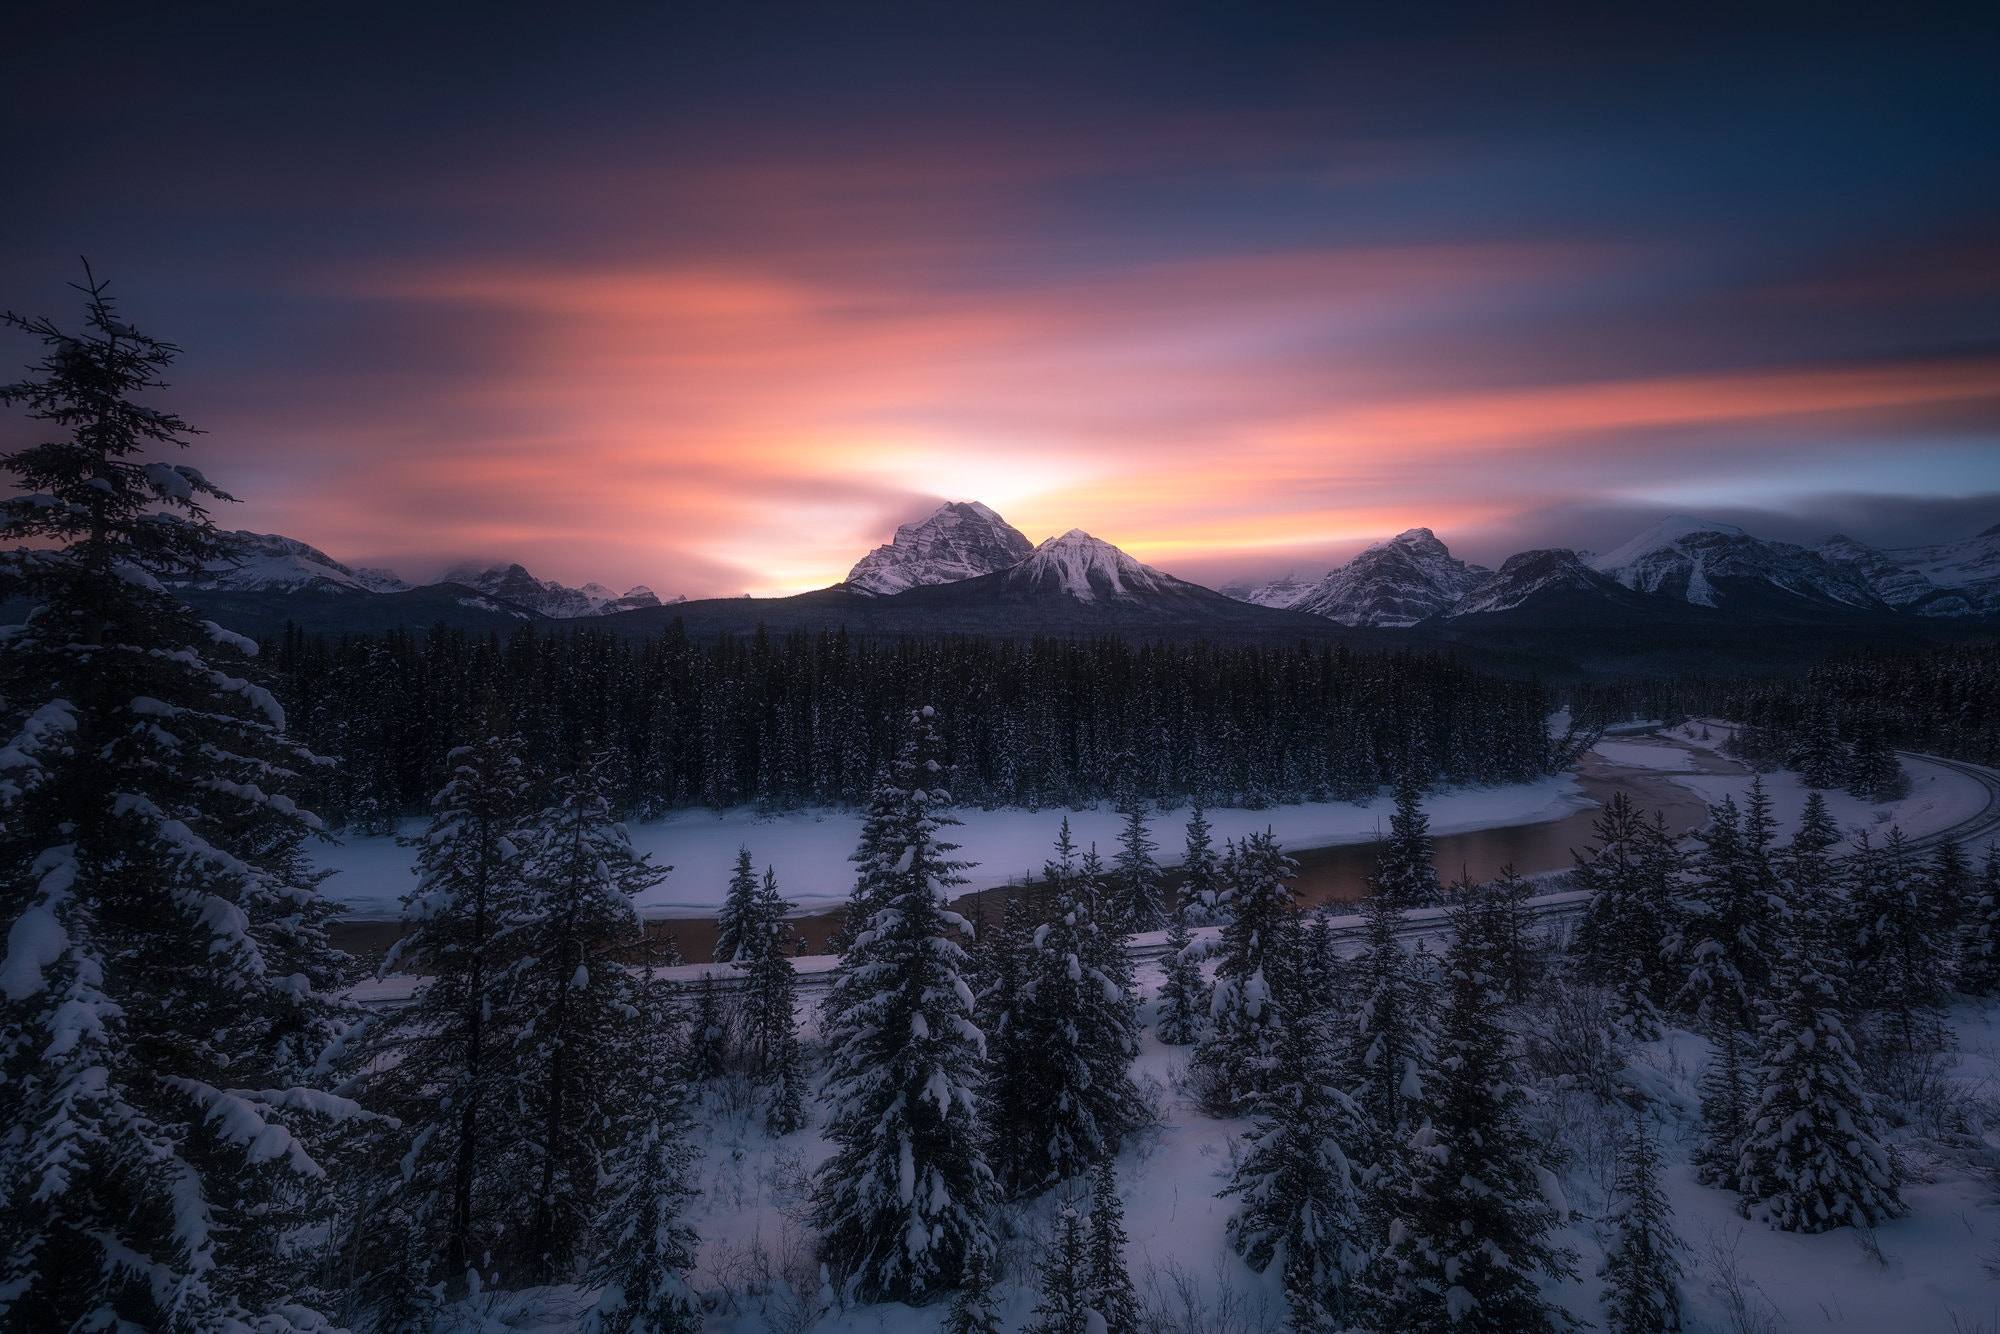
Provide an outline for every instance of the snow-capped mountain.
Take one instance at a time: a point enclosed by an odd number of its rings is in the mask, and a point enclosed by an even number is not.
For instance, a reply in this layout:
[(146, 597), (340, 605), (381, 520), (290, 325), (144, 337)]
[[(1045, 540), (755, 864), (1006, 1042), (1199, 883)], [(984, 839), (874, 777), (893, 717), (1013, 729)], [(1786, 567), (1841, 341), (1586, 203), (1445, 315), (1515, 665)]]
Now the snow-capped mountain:
[(1921, 569), (1898, 562), (1884, 551), (1843, 535), (1836, 535), (1823, 540), (1816, 548), (1819, 554), (1854, 572), (1888, 605), (1904, 612), (1925, 616), (1955, 617), (1979, 614), (1979, 606), (1961, 590), (1938, 587)]
[(1429, 528), (1413, 528), (1363, 551), (1285, 605), (1294, 610), (1319, 615), (1348, 626), (1407, 627), (1448, 610), (1493, 578), (1494, 571), (1454, 558)]
[(923, 520), (899, 526), (892, 542), (874, 549), (853, 566), (846, 581), (851, 588), (871, 594), (891, 595), (919, 586), (954, 582), (1004, 570), (1023, 560), (1034, 549), (1031, 541), (988, 507), (977, 502), (948, 502)]
[(1885, 553), (1889, 558), (1923, 576), (1935, 586), (1955, 592), (1966, 600), (1975, 614), (2000, 614), (2000, 524), (1996, 524), (1970, 538), (1927, 547), (1892, 549)]
[(210, 562), (203, 577), (190, 584), (199, 589), (242, 592), (318, 592), (364, 594), (406, 591), (412, 586), (390, 571), (365, 567), (349, 567), (308, 544), (281, 535), (236, 531), (219, 535), (233, 550), (234, 560)]
[(1822, 554), (1794, 544), (1755, 538), (1735, 526), (1673, 515), (1613, 551), (1591, 560), (1590, 567), (1637, 591), (1713, 608), (1772, 594), (1826, 608), (1867, 612), (1891, 609), (1860, 574)]
[(650, 588), (638, 585), (621, 596), (599, 583), (589, 583), (580, 588), (571, 588), (554, 581), (538, 580), (518, 563), (480, 567), (474, 564), (461, 565), (448, 571), (434, 583), (456, 583), (556, 619), (575, 619), (663, 605)]
[(1538, 549), (1514, 554), (1474, 590), (1449, 609), (1447, 619), (1514, 611), (1559, 594), (1616, 595), (1623, 590), (1619, 582), (1591, 568), (1577, 551), (1566, 549)]
[(1299, 577), (1293, 572), (1282, 577), (1262, 583), (1240, 582), (1223, 586), (1219, 591), (1239, 601), (1267, 607), (1284, 608), (1292, 606), (1300, 597), (1314, 586), (1316, 581)]
[(1097, 539), (1080, 529), (1046, 540), (1004, 574), (1003, 587), (1010, 593), (1059, 593), (1083, 603), (1136, 602), (1148, 595), (1176, 595), (1180, 589), (1194, 586), (1141, 563), (1112, 544)]

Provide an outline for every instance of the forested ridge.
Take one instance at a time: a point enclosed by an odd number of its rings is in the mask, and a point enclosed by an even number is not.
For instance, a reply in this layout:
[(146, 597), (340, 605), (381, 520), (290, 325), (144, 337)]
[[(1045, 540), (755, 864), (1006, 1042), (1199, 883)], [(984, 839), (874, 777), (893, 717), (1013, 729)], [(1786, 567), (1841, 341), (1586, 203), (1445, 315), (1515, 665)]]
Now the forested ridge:
[(1114, 639), (1009, 641), (966, 638), (876, 643), (833, 632), (694, 644), (676, 631), (636, 644), (593, 630), (519, 631), (504, 639), (444, 629), (327, 641), (288, 633), (270, 657), (297, 736), (343, 763), (314, 782), (314, 807), (335, 822), (366, 829), (421, 810), (440, 780), (445, 753), (494, 725), (521, 735), (532, 762), (554, 762), (583, 747), (609, 755), (607, 781), (625, 809), (642, 818), (676, 807), (762, 804), (772, 808), (861, 803), (896, 748), (900, 720), (916, 705), (934, 706), (965, 803), (1048, 807), (1113, 796), (1255, 804), (1358, 796), (1410, 771), (1426, 784), (1522, 782), (1559, 768), (1563, 748), (1546, 733), (1550, 694), (1536, 683), (1483, 676), (1439, 655), (1351, 653), (1342, 648), (1135, 644)]

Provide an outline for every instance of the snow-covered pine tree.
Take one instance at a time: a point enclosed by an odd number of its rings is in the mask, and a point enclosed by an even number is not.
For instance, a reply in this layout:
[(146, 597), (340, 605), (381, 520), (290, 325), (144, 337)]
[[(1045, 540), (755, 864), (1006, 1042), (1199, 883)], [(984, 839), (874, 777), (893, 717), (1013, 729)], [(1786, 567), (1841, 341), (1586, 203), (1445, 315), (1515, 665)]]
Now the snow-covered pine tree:
[(1435, 1035), (1430, 981), (1394, 935), (1402, 915), (1376, 895), (1361, 904), (1366, 930), (1364, 950), (1354, 964), (1356, 1004), (1345, 1040), (1339, 1048), (1342, 1085), (1361, 1111), (1369, 1139), (1360, 1156), (1368, 1181), (1377, 1183), (1393, 1166), (1426, 1113), (1426, 1091), (1435, 1064)]
[(603, 757), (591, 755), (556, 777), (529, 831), (522, 929), (525, 947), (521, 973), (532, 1015), (517, 1039), (521, 1097), (528, 1111), (526, 1135), (534, 1177), (531, 1209), (519, 1236), (521, 1272), (533, 1283), (562, 1282), (574, 1276), (599, 1215), (606, 1160), (618, 1145), (619, 1115), (642, 1095), (633, 1080), (652, 1078), (629, 1059), (637, 1035), (674, 1019), (648, 1010), (651, 997), (612, 955), (644, 938), (635, 896), (663, 881), (671, 868), (654, 865), (634, 850), (626, 826), (614, 818), (605, 789)]
[(1731, 1022), (1713, 1027), (1710, 1032), (1710, 1052), (1696, 1083), (1703, 1122), (1702, 1135), (1688, 1155), (1698, 1180), (1707, 1185), (1734, 1190), (1742, 1147), (1750, 1129), (1750, 1112), (1755, 1097), (1754, 1074), (1755, 1048), (1748, 1034)]
[(1870, 710), (1858, 721), (1856, 742), (1841, 774), (1843, 783), (1824, 786), (1844, 785), (1851, 795), (1876, 803), (1895, 801), (1908, 791), (1908, 780), (1900, 761), (1888, 744), (1880, 714)]
[(87, 269), (82, 331), (8, 313), (0, 321), (47, 348), (25, 381), (0, 386), (0, 396), (54, 436), (0, 457), (12, 494), (0, 502), (0, 539), (22, 544), (0, 559), (0, 597), (25, 601), (29, 615), (1, 641), (0, 917), (8, 930), (0, 988), (0, 1322), (7, 1330), (319, 1328), (310, 1264), (331, 1217), (332, 1136), (363, 1122), (357, 1105), (327, 1093), (320, 1061), (349, 1018), (328, 996), (350, 973), (322, 930), (332, 912), (299, 850), (319, 821), (294, 803), (301, 773), (322, 763), (287, 736), (285, 715), (259, 678), (256, 644), (197, 618), (161, 587), (228, 558), (202, 501), (231, 499), (194, 468), (145, 455), (181, 449), (194, 429), (176, 415), (134, 401), (159, 387), (178, 349), (131, 328)]
[(1974, 877), (1969, 857), (1961, 843), (1947, 839), (1936, 845), (1923, 872), (1923, 889), (1935, 915), (1940, 919), (1944, 930), (1955, 939), (1970, 916), (1973, 903)]
[(987, 1222), (995, 1189), (982, 1147), (979, 1099), (985, 1040), (973, 1021), (973, 997), (962, 976), (968, 960), (956, 939), (964, 920), (945, 906), (965, 864), (949, 858), (956, 846), (940, 836), (953, 823), (932, 708), (914, 710), (889, 784), (898, 792), (875, 839), (876, 864), (862, 873), (876, 878), (879, 905), (849, 950), (848, 965), (834, 985), (849, 992), (826, 1033), (830, 1070), (822, 1096), (832, 1109), (825, 1133), (836, 1149), (817, 1174), (812, 1219), (822, 1236), (822, 1253), (836, 1281), (853, 1301), (927, 1301), (960, 1285), (970, 1254), (992, 1251)]
[(1176, 904), (1166, 940), (1166, 953), (1162, 961), (1163, 979), (1160, 987), (1155, 1022), (1155, 1032), (1161, 1042), (1168, 1045), (1188, 1045), (1197, 1041), (1206, 1022), (1209, 1003), (1209, 987), (1201, 968), (1205, 951), (1197, 947), (1189, 927), (1190, 904), (1184, 900)]
[(1767, 995), (1772, 966), (1788, 931), (1788, 901), (1772, 857), (1773, 822), (1768, 795), (1758, 777), (1741, 812), (1729, 796), (1716, 808), (1710, 826), (1694, 835), (1701, 846), (1690, 881), (1677, 905), (1683, 919), (1677, 936), (1670, 937), (1666, 952), (1684, 961), (1688, 970), (1680, 995), (1681, 1002), (1711, 1034), (1725, 1025), (1746, 1032), (1752, 1026), (1758, 1002)]
[(713, 954), (714, 961), (726, 963), (744, 963), (753, 957), (764, 942), (757, 940), (761, 925), (758, 916), (758, 884), (751, 853), (747, 846), (741, 846), (717, 921), (717, 939)]
[(1428, 828), (1428, 817), (1422, 807), (1422, 788), (1413, 766), (1399, 771), (1393, 787), (1395, 810), (1391, 818), (1390, 836), (1378, 845), (1376, 868), (1369, 881), (1371, 891), (1398, 909), (1432, 906), (1442, 901), (1442, 891), (1433, 860), (1433, 845)]
[(782, 898), (777, 887), (774, 869), (768, 866), (753, 904), (749, 956), (738, 961), (745, 974), (744, 1007), (744, 1042), (757, 1073), (770, 1090), (765, 1123), (772, 1134), (786, 1134), (803, 1127), (806, 1075), (805, 1055), (797, 1035), (795, 967), (787, 947), (793, 931), (785, 916), (796, 906)]
[(1817, 923), (1800, 933), (1780, 978), (1777, 997), (1764, 1007), (1752, 1105), (1735, 1175), (1745, 1215), (1759, 1214), (1781, 1229), (1816, 1233), (1843, 1226), (1869, 1227), (1903, 1212), (1883, 1131), (1844, 1024), (1834, 977), (1822, 966), (1831, 946)]
[[(846, 956), (853, 940), (870, 923), (886, 892), (886, 868), (897, 860), (894, 854), (885, 861), (882, 855), (883, 840), (890, 835), (903, 792), (896, 784), (893, 763), (878, 774), (862, 818), (857, 850), (848, 858), (856, 867), (856, 881), (843, 908), (840, 922), (828, 939), (829, 952), (842, 957), (834, 976), (835, 983), (851, 969)], [(839, 1009), (852, 993), (838, 984), (830, 987), (821, 1002), (821, 1029), (826, 1031), (837, 1017)]]
[(1109, 1156), (1099, 1161), (1092, 1172), (1092, 1198), (1087, 1249), (1087, 1279), (1092, 1306), (1102, 1318), (1107, 1334), (1139, 1334), (1140, 1314), (1138, 1298), (1127, 1267), (1125, 1252), (1128, 1242), (1123, 1223), (1123, 1204), (1118, 1192), (1114, 1161)]
[(1842, 786), (1849, 772), (1849, 754), (1841, 739), (1836, 721), (1830, 705), (1819, 705), (1814, 708), (1787, 762), (1807, 787), (1819, 789), (1836, 789)]
[(1182, 877), (1177, 893), (1177, 903), (1186, 910), (1191, 926), (1221, 921), (1225, 909), (1222, 899), (1224, 889), (1216, 855), (1212, 846), (1212, 832), (1201, 805), (1196, 802), (1187, 821), (1185, 848), (1181, 865)]
[(1660, 1006), (1673, 997), (1663, 969), (1662, 946), (1675, 929), (1673, 897), (1676, 854), (1662, 820), (1647, 821), (1624, 791), (1616, 791), (1592, 827), (1598, 846), (1576, 856), (1572, 884), (1592, 893), (1573, 946), (1582, 978), (1610, 990), (1621, 1022), (1638, 1040), (1650, 1040), (1662, 1034)]
[(606, 1196), (595, 1221), (596, 1245), (587, 1280), (601, 1291), (583, 1323), (583, 1334), (692, 1334), (702, 1326), (699, 1309), (688, 1280), (699, 1242), (694, 1230), (683, 1221), (687, 1205), (697, 1193), (692, 1180), (695, 1153), (690, 1140), (686, 1089), (676, 1077), (676, 1015), (680, 1004), (674, 987), (649, 969), (635, 984), (634, 993), (645, 1019), (626, 1054), (631, 1065), (624, 1082), (629, 1101), (612, 1109), (616, 1138), (605, 1162)]
[(1022, 892), (1010, 895), (1003, 907), (1001, 925), (987, 951), (993, 977), (977, 998), (976, 1019), (986, 1037), (988, 1072), (982, 1107), (985, 1113), (987, 1156), (999, 1184), (1011, 1191), (1018, 1177), (1014, 1166), (1028, 1163), (1033, 1156), (1031, 1107), (1042, 1097), (1038, 1077), (1039, 1063), (1022, 1003), (1034, 956), (1032, 895), (1025, 886)]
[(694, 987), (695, 1003), (690, 1020), (688, 1037), (682, 1055), (683, 1080), (690, 1089), (698, 1091), (708, 1082), (721, 1076), (727, 1067), (728, 1020), (712, 974), (703, 973)]
[(1125, 934), (1154, 930), (1166, 923), (1162, 907), (1162, 875), (1153, 857), (1156, 846), (1149, 836), (1143, 800), (1133, 795), (1119, 806), (1125, 820), (1120, 836), (1120, 849), (1114, 861), (1113, 886), (1106, 925), (1115, 925)]
[(1959, 988), (1967, 994), (1986, 998), (2000, 993), (2000, 844), (1988, 847), (1963, 933), (1959, 972)]
[(1103, 930), (1096, 920), (1089, 879), (1072, 873), (1060, 854), (1046, 869), (1048, 918), (1035, 929), (1026, 982), (1014, 1006), (1031, 1065), (1032, 1095), (1021, 1100), (1020, 1112), (1028, 1118), (1017, 1139), (1026, 1157), (994, 1164), (1001, 1180), (1015, 1193), (1033, 1193), (1081, 1175), (1113, 1152), (1147, 1114), (1129, 1072), (1138, 1047), (1137, 1013), (1124, 972), (1120, 935)]
[(1603, 1298), (1610, 1334), (1669, 1334), (1682, 1328), (1680, 1284), (1684, 1272), (1681, 1256), (1685, 1248), (1673, 1227), (1671, 1205), (1662, 1187), (1659, 1146), (1650, 1129), (1635, 1116), (1626, 1126), (1619, 1145), (1618, 1166), (1606, 1219), (1613, 1229), (1598, 1276), (1604, 1280)]
[(1526, 906), (1534, 888), (1509, 864), (1503, 866), (1495, 879), (1477, 888), (1478, 918), (1488, 959), (1489, 972), (1509, 1004), (1518, 1004), (1527, 999), (1544, 972), (1541, 946), (1534, 929), (1534, 921)]
[(1953, 940), (1950, 921), (1929, 875), (1897, 827), (1877, 846), (1863, 834), (1842, 866), (1847, 889), (1844, 926), (1849, 952), (1847, 977), (1863, 1007), (1873, 1012), (1872, 1029), (1881, 1042), (1906, 1054), (1929, 1049), (1942, 1039), (1942, 1009), (1949, 995)]
[(1004, 1334), (998, 1306), (993, 1295), (993, 1264), (983, 1252), (974, 1251), (968, 1258), (963, 1284), (948, 1310), (942, 1326), (942, 1334)]
[(432, 801), (430, 824), (416, 840), (418, 884), (404, 900), (405, 935), (382, 966), (387, 972), (403, 957), (416, 958), (430, 978), (409, 1007), (390, 1012), (353, 1042), (362, 1100), (402, 1123), (381, 1145), (388, 1167), (353, 1220), (352, 1243), (367, 1302), (383, 1324), (427, 1324), (435, 1290), (456, 1297), (527, 1206), (518, 1168), (524, 1135), (515, 1100), (519, 1030), (527, 1015), (520, 969), (526, 896), (520, 855), (533, 787), (516, 737), (492, 736), (450, 752), (451, 775)]
[(1369, 1151), (1369, 1139), (1359, 1107), (1338, 1086), (1329, 1016), (1307, 1014), (1288, 1024), (1279, 1048), (1270, 1091), (1255, 1129), (1247, 1134), (1250, 1147), (1223, 1194), (1240, 1196), (1242, 1203), (1227, 1225), (1231, 1244), (1258, 1273), (1279, 1261), (1293, 1329), (1303, 1334), (1347, 1328), (1351, 1305), (1349, 1288), (1367, 1259), (1360, 1213), (1358, 1172), (1349, 1154)]
[[(1085, 1228), (1075, 1203), (1064, 1203), (1056, 1220), (1056, 1233), (1038, 1267), (1039, 1300), (1031, 1313), (1035, 1318), (1023, 1334), (1098, 1334), (1104, 1327), (1101, 1316), (1090, 1304)], [(1091, 1330), (1092, 1317), (1097, 1316), (1099, 1331)]]
[(1210, 1030), (1195, 1052), (1191, 1065), (1200, 1080), (1204, 1105), (1215, 1116), (1243, 1115), (1255, 1111), (1268, 1086), (1290, 999), (1276, 993), (1293, 949), (1294, 920), (1290, 882), (1297, 868), (1269, 831), (1247, 837), (1239, 851), (1231, 918), (1222, 931), (1210, 1011)]
[(1812, 922), (1829, 930), (1836, 912), (1835, 888), (1837, 877), (1830, 851), (1841, 843), (1843, 837), (1820, 792), (1809, 792), (1794, 836), (1776, 859), (1796, 930)]
[(1387, 1241), (1366, 1281), (1378, 1323), (1401, 1332), (1453, 1331), (1457, 1334), (1514, 1334), (1567, 1327), (1567, 1318), (1541, 1294), (1541, 1285), (1550, 1278), (1575, 1278), (1575, 1256), (1550, 1235), (1564, 1221), (1550, 1198), (1554, 1182), (1541, 1145), (1525, 1121), (1526, 1091), (1512, 1078), (1519, 1054), (1500, 1017), (1504, 1002), (1488, 972), (1469, 903), (1455, 908), (1453, 941), (1444, 959), (1444, 997), (1437, 1040), (1439, 1057), (1430, 1096), (1431, 1119), (1413, 1134), (1402, 1172), (1392, 1180)]

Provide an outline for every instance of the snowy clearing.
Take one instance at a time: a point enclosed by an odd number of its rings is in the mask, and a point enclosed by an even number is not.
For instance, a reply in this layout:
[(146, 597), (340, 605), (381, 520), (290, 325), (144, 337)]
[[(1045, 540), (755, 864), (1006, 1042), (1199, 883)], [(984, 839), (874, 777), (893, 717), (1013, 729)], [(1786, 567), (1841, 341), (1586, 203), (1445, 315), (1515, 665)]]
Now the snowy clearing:
[(1594, 753), (1613, 763), (1632, 768), (1651, 770), (1692, 770), (1697, 767), (1694, 755), (1686, 748), (1660, 743), (1626, 742), (1600, 740), (1591, 748)]
[[(819, 809), (767, 816), (748, 806), (722, 813), (688, 809), (630, 829), (637, 850), (676, 870), (664, 885), (640, 898), (640, 910), (651, 919), (711, 914), (721, 903), (739, 847), (749, 846), (758, 867), (773, 866), (782, 893), (805, 913), (838, 908), (851, 889), (853, 874), (847, 860), (859, 840), (860, 811)], [(1106, 802), (1087, 810), (959, 809), (958, 857), (978, 864), (967, 873), (967, 891), (998, 886), (1039, 871), (1065, 817), (1079, 846), (1097, 845), (1109, 856), (1123, 820)], [(1287, 850), (1369, 842), (1385, 829), (1394, 804), (1385, 792), (1368, 803), (1306, 803), (1261, 809), (1219, 808), (1207, 812), (1217, 843), (1271, 828)], [(1564, 773), (1527, 784), (1457, 790), (1431, 795), (1424, 802), (1434, 836), (1557, 820), (1592, 805), (1573, 776)], [(411, 886), (412, 853), (388, 837), (370, 837), (308, 849), (317, 865), (333, 872), (321, 890), (361, 920), (390, 920), (400, 915), (399, 899)], [(1187, 808), (1154, 816), (1152, 824), (1159, 860), (1168, 866), (1178, 862)], [(421, 831), (422, 821), (406, 821), (405, 833)]]
[[(1943, 830), (1977, 815), (1987, 804), (1987, 790), (1975, 780), (1957, 770), (1919, 760), (1904, 759), (1904, 769), (1910, 780), (1910, 794), (1899, 801), (1879, 805), (1834, 789), (1821, 792), (1834, 819), (1850, 834), (1864, 830), (1877, 840), (1895, 826), (1912, 839)], [(1789, 836), (1802, 812), (1808, 790), (1794, 773), (1779, 771), (1761, 775), (1783, 838)], [(1756, 775), (1687, 774), (1675, 774), (1670, 781), (1693, 791), (1712, 804), (1729, 795), (1742, 805)]]

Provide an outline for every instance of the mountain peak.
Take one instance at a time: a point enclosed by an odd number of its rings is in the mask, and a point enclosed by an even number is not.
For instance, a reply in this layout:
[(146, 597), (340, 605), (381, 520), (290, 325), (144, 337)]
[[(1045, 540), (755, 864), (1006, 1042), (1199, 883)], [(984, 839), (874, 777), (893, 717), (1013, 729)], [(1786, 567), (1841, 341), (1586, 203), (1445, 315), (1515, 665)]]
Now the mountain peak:
[(1684, 515), (1671, 515), (1612, 551), (1590, 560), (1591, 567), (1601, 572), (1615, 574), (1657, 551), (1665, 550), (1696, 534), (1711, 533), (1740, 538), (1749, 537), (1745, 531), (1735, 526)]
[(1078, 527), (1046, 540), (1007, 573), (1006, 585), (1011, 589), (1060, 592), (1081, 602), (1135, 601), (1141, 594), (1162, 592), (1181, 582), (1141, 563), (1111, 543), (1095, 538)]
[(955, 582), (1005, 570), (1029, 555), (1034, 548), (1027, 538), (988, 507), (975, 501), (945, 503), (924, 519), (899, 526), (892, 541), (871, 551), (852, 567), (846, 582), (860, 592), (889, 596), (917, 586)]
[(519, 563), (494, 563), (483, 568), (476, 562), (465, 562), (448, 570), (436, 583), (456, 583), (533, 610), (555, 619), (575, 619), (662, 605), (660, 599), (649, 589), (638, 585), (621, 597), (594, 581), (573, 589), (555, 581), (540, 581)]
[(1493, 572), (1452, 557), (1446, 545), (1428, 528), (1411, 528), (1388, 540), (1369, 547), (1285, 604), (1292, 609), (1324, 617), (1349, 626), (1407, 627), (1445, 611), (1489, 580)]

